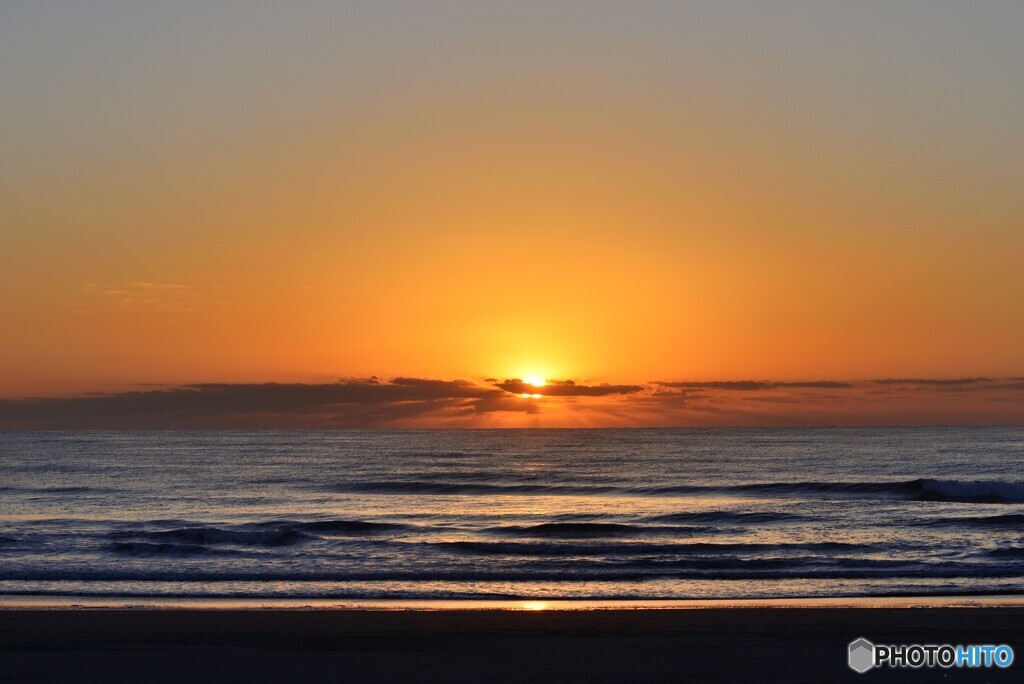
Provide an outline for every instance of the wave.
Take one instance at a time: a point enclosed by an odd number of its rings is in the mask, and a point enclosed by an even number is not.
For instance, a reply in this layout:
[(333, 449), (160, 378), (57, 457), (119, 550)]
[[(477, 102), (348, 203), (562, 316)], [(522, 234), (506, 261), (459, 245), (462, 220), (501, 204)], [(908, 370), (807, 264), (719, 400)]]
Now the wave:
[(36, 487), (7, 485), (9, 486), (0, 487), (0, 491), (7, 492), (43, 495), (56, 494), (74, 494), (97, 493), (109, 493), (114, 491), (108, 488), (101, 488), (85, 486), (44, 486)]
[(393, 523), (380, 523), (356, 520), (322, 520), (312, 521), (273, 520), (246, 524), (237, 527), (215, 526), (168, 521), (175, 526), (165, 529), (130, 529), (111, 532), (110, 537), (117, 539), (144, 540), (151, 542), (167, 542), (203, 546), (223, 544), (271, 547), (288, 546), (312, 540), (321, 535), (352, 535), (369, 534), (403, 528), (407, 526)]
[(571, 561), (562, 566), (515, 567), (505, 568), (350, 571), (299, 570), (211, 570), (207, 565), (166, 569), (100, 569), (78, 568), (54, 569), (50, 567), (28, 568), (0, 567), (0, 581), (73, 582), (265, 582), (400, 582), (413, 583), (436, 582), (586, 582), (590, 581), (621, 582), (666, 579), (736, 580), (829, 579), (1022, 578), (1024, 570), (1018, 563), (980, 566), (976, 564), (952, 562), (936, 563), (905, 563), (898, 561), (862, 559), (838, 559), (827, 561), (803, 558), (730, 559), (730, 558), (663, 561), (641, 559), (620, 563)]
[(689, 535), (706, 534), (716, 532), (713, 528), (690, 526), (686, 527), (676, 526), (653, 526), (607, 523), (569, 522), (571, 523), (547, 523), (525, 526), (510, 525), (487, 528), (483, 531), (497, 534), (539, 537), (552, 537), (575, 538), (621, 536), (656, 535)]
[(485, 483), (413, 481), (386, 481), (342, 483), (331, 488), (335, 491), (392, 494), (445, 495), (580, 495), (691, 496), (726, 494), (777, 497), (836, 496), (866, 498), (893, 498), (932, 501), (959, 501), (985, 503), (997, 503), (1007, 501), (1024, 501), (1024, 482), (992, 481), (968, 481), (919, 478), (915, 480), (871, 482), (828, 482), (814, 481), (749, 483), (730, 485), (670, 485), (651, 487), (610, 485), (489, 484)]
[(261, 530), (237, 529), (199, 526), (162, 530), (139, 530), (113, 532), (110, 536), (114, 538), (133, 538), (156, 541), (169, 541), (192, 545), (208, 545), (225, 544), (271, 546), (286, 546), (312, 539), (310, 535), (293, 529), (273, 528)]
[(210, 551), (208, 547), (195, 544), (185, 544), (138, 542), (117, 542), (109, 545), (108, 549), (117, 553), (122, 553), (137, 556), (188, 556), (206, 553)]
[(977, 502), (984, 503), (996, 503), (1006, 501), (1024, 501), (1024, 482), (992, 481), (973, 481), (922, 479), (914, 482), (920, 482), (921, 498), (928, 500)]
[(805, 551), (822, 552), (845, 552), (871, 549), (868, 545), (834, 542), (788, 543), (694, 543), (672, 544), (624, 543), (605, 544), (502, 542), (457, 541), (426, 543), (431, 547), (438, 547), (462, 553), (486, 555), (537, 556), (572, 557), (579, 556), (600, 556), (604, 557), (623, 556), (705, 554)]
[(906, 482), (828, 482), (809, 481), (758, 483), (704, 486), (696, 485), (670, 485), (635, 489), (637, 493), (653, 495), (708, 494), (751, 494), (778, 497), (834, 494), (844, 496), (858, 496), (871, 495), (894, 496), (908, 495), (916, 492), (918, 480)]
[(733, 556), (701, 557), (681, 559), (673, 558), (640, 558), (604, 564), (605, 566), (617, 567), (627, 570), (647, 569), (658, 570), (711, 570), (728, 572), (750, 570), (791, 570), (798, 576), (817, 576), (822, 567), (826, 573), (834, 569), (843, 572), (855, 572), (861, 569), (905, 569), (911, 564), (906, 561), (883, 559), (812, 557), (783, 557), (741, 558)]
[[(284, 590), (278, 586), (257, 589), (219, 586), (176, 591), (172, 597), (180, 599), (226, 599), (263, 601), (269, 599), (326, 600), (394, 599), (411, 601), (430, 600), (483, 600), (516, 601), (557, 600), (568, 598), (551, 593), (550, 588), (540, 593), (528, 585), (517, 587), (502, 585), (501, 590), (486, 590), (476, 587), (462, 590), (458, 588), (438, 589), (425, 585), (414, 587), (369, 587), (365, 584), (332, 585), (329, 589), (301, 584)], [(726, 601), (772, 598), (823, 598), (830, 599), (853, 598), (906, 598), (909, 588), (897, 586), (893, 589), (866, 592), (862, 589), (838, 589), (780, 596), (742, 590), (728, 595), (716, 595), (715, 599)], [(624, 605), (633, 605), (644, 600), (683, 601), (691, 599), (703, 600), (709, 597), (662, 592), (638, 593), (637, 587), (624, 586), (611, 593), (598, 593), (601, 589), (593, 588), (594, 593), (572, 593), (570, 600), (620, 602)], [(1018, 596), (1024, 593), (1020, 588), (1002, 583), (952, 589), (947, 585), (934, 586), (916, 583), (910, 586), (914, 596), (952, 597), (957, 600), (974, 596)], [(168, 593), (132, 586), (119, 586), (114, 589), (90, 588), (86, 590), (76, 589), (74, 597), (112, 599), (123, 607), (135, 607), (134, 599), (168, 599)], [(64, 598), (69, 595), (65, 588), (17, 587), (4, 587), (5, 596), (54, 596)]]
[(395, 523), (385, 523), (355, 520), (325, 520), (304, 522), (288, 520), (255, 523), (254, 526), (298, 531), (302, 533), (347, 535), (352, 534), (364, 534), (403, 529), (407, 528), (407, 525)]
[(489, 455), (488, 453), (483, 453), (459, 451), (433, 451), (428, 450), (424, 451), (410, 451), (402, 452), (398, 455), (403, 458), (426, 458), (438, 460), (443, 459), (483, 458)]
[(697, 512), (687, 512), (661, 515), (648, 517), (647, 520), (658, 522), (687, 523), (693, 522), (698, 523), (749, 523), (758, 524), (794, 520), (803, 520), (804, 516), (789, 513), (775, 512), (744, 512), (722, 511), (701, 511)]
[(595, 494), (609, 494), (622, 493), (624, 488), (612, 486), (544, 485), (540, 484), (508, 484), (504, 485), (480, 483), (418, 481), (394, 481), (343, 483), (335, 486), (333, 490), (344, 492), (359, 492), (395, 494), (456, 495), (464, 494), (475, 495), (504, 494), (509, 495), (551, 494), (556, 495)]
[(54, 486), (52, 487), (43, 487), (33, 490), (43, 493), (52, 494), (50, 493), (69, 494), (95, 492), (110, 492), (111, 490), (107, 488), (97, 488), (85, 486)]
[(928, 526), (969, 526), (992, 527), (1008, 527), (1013, 528), (1024, 527), (1024, 514), (1018, 513), (1014, 514), (1010, 514), (990, 516), (971, 516), (944, 518), (927, 521), (921, 524)]
[(308, 478), (282, 477), (275, 477), (257, 478), (250, 481), (253, 484), (300, 484), (309, 482)]
[(988, 503), (1008, 501), (1024, 501), (1024, 482), (992, 481), (971, 481), (919, 478), (914, 480), (882, 482), (819, 482), (813, 481), (791, 482), (757, 483), (721, 486), (667, 486), (642, 489), (646, 494), (686, 494), (719, 493), (750, 494), (774, 496), (828, 495), (871, 498), (875, 497), (908, 499), (930, 501), (958, 501)]

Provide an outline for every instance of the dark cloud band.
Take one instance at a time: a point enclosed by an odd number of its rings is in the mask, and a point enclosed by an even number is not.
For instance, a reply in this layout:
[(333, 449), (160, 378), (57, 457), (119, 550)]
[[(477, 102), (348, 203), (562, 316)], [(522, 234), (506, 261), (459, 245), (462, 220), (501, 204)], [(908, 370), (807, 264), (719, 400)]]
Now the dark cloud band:
[(654, 383), (662, 387), (685, 389), (709, 389), (743, 391), (752, 391), (782, 388), (808, 388), (831, 389), (844, 389), (854, 387), (851, 383), (829, 380), (797, 382), (749, 381), (661, 381)]
[(645, 384), (579, 384), (572, 380), (553, 380), (539, 387), (519, 379), (475, 381), (401, 377), (388, 380), (373, 377), (318, 384), (280, 383), (247, 384), (207, 383), (173, 386), (152, 385), (130, 392), (0, 400), (0, 429), (329, 428), (483, 426), (508, 423), (501, 415), (542, 415), (556, 424), (567, 416), (558, 411), (586, 412), (593, 425), (765, 425), (983, 423), (1018, 424), (1024, 422), (1024, 382), (983, 378), (944, 380), (900, 378), (853, 383), (832, 380), (810, 381), (663, 381)]

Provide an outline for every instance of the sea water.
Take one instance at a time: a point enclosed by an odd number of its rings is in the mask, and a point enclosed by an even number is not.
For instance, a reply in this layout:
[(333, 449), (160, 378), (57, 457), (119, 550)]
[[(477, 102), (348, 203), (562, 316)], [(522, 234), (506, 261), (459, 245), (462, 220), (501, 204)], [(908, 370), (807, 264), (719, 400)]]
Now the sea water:
[(1022, 593), (1024, 582), (1024, 428), (937, 428), (894, 429), (509, 430), (419, 431), (0, 432), (0, 595), (400, 599), (694, 599)]

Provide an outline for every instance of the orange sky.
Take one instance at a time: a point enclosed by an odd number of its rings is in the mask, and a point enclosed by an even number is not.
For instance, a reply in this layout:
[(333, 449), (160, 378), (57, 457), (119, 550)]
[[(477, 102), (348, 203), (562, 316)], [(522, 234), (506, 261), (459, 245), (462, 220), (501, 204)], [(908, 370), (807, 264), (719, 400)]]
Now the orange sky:
[[(485, 382), (535, 374), (595, 386), (605, 383), (643, 386), (643, 393), (586, 400), (602, 411), (494, 412), (471, 424), (715, 424), (720, 420), (653, 400), (655, 381), (837, 380), (868, 388), (877, 379), (1009, 378), (1024, 375), (1024, 242), (1022, 45), (1018, 33), (1024, 10), (1013, 5), (906, 4), (833, 7), (780, 3), (769, 13), (753, 2), (690, 9), (654, 2), (628, 8), (569, 2), (498, 8), (454, 1), (373, 8), (253, 3), (244, 16), (217, 2), (148, 9), (130, 3), (5, 6), (0, 21), (0, 321), (0, 398), (134, 391), (148, 383), (330, 383), (378, 376)], [(1014, 422), (1020, 411), (1003, 409), (1008, 389), (988, 403), (965, 405), (933, 392), (879, 405), (842, 400), (861, 422)], [(729, 414), (733, 423), (843, 422), (830, 410), (759, 401)], [(423, 424), (450, 420), (425, 412)]]

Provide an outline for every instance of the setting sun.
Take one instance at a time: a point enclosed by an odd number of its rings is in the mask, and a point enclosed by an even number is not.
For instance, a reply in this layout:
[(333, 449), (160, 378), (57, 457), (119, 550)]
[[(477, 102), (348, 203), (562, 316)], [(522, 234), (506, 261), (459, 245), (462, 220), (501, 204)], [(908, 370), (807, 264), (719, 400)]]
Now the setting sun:
[(537, 387), (542, 387), (546, 385), (546, 381), (538, 376), (529, 376), (524, 379), (524, 383)]

